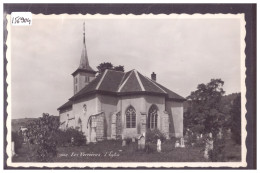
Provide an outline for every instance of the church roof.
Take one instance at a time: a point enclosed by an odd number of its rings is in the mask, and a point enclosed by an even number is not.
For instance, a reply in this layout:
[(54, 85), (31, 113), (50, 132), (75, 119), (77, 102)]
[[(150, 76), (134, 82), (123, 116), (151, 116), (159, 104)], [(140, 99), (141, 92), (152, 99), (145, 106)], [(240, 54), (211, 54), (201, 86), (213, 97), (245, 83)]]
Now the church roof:
[(166, 96), (167, 99), (170, 99), (178, 101), (184, 101), (185, 99), (174, 92), (161, 85), (154, 81), (144, 76), (140, 73), (135, 70), (132, 70), (126, 73), (112, 70), (106, 70), (105, 72), (98, 76), (86, 86), (72, 97), (71, 96), (70, 100), (76, 100), (90, 94), (97, 93), (109, 94), (116, 95), (141, 94), (147, 94), (162, 95)]
[(72, 106), (73, 102), (69, 100), (70, 101), (68, 101), (64, 104), (58, 108), (58, 110), (68, 108), (72, 108)]

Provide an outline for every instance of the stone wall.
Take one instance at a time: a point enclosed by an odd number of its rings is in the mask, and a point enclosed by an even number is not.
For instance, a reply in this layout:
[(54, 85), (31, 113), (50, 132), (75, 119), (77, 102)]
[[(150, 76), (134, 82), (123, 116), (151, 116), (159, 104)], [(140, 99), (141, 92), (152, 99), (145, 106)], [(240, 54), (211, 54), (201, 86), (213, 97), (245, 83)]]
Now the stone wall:
[(98, 95), (98, 97), (100, 104), (100, 108), (101, 108), (100, 112), (104, 112), (105, 117), (104, 118), (104, 126), (105, 132), (104, 130), (105, 136), (109, 139), (111, 136), (111, 129), (112, 117), (113, 113), (117, 111), (118, 98), (113, 96), (105, 95)]
[[(125, 138), (129, 138), (138, 137), (138, 132), (137, 127), (141, 125), (137, 124), (140, 123), (140, 115), (142, 111), (143, 113), (145, 109), (145, 105), (144, 96), (136, 96), (133, 95), (129, 96), (122, 96), (119, 102), (118, 103), (117, 109), (120, 110), (121, 110), (122, 128), (122, 137)], [(126, 109), (131, 105), (135, 108), (136, 114), (136, 127), (134, 128), (126, 128), (126, 114), (125, 116)]]
[[(73, 109), (72, 113), (75, 117), (75, 126), (79, 126), (78, 121), (79, 117), (81, 119), (82, 123), (82, 131), (87, 138), (89, 133), (90, 128), (88, 126), (88, 120), (91, 115), (94, 115), (100, 112), (97, 111), (99, 110), (97, 102), (99, 102), (97, 95), (93, 95), (86, 98), (78, 100), (73, 105)], [(85, 112), (83, 109), (83, 105), (86, 104), (87, 108), (87, 109)]]
[(170, 136), (179, 137), (183, 137), (183, 102), (170, 101), (166, 101), (166, 111), (168, 112), (169, 116), (169, 130)]
[(166, 111), (162, 113), (164, 114), (161, 114), (162, 117), (161, 120), (162, 118), (161, 123), (162, 121), (161, 126), (161, 131), (166, 137), (166, 139), (169, 139), (169, 116), (167, 112)]
[(99, 115), (98, 115), (96, 119), (96, 125), (97, 123), (96, 128), (96, 135), (97, 141), (100, 141), (104, 139), (104, 113), (103, 113)]
[(67, 109), (67, 110), (62, 112), (62, 113), (59, 114), (60, 118), (60, 123), (64, 123), (60, 125), (60, 129), (63, 130), (67, 129), (66, 128), (67, 123), (69, 123), (68, 125), (74, 127), (75, 125), (76, 124), (72, 121), (70, 121), (68, 122), (68, 117), (71, 118), (73, 117), (72, 113), (72, 109)]
[[(95, 74), (89, 73), (82, 72), (78, 73), (78, 74), (74, 76), (74, 94), (76, 93), (86, 86), (91, 81), (95, 78)], [(88, 77), (89, 79), (89, 81), (87, 81), (86, 82), (85, 77)], [(77, 87), (77, 91), (76, 89)]]
[(145, 111), (147, 114), (147, 118), (148, 116), (148, 112), (149, 110), (152, 105), (156, 105), (156, 106), (158, 109), (158, 119), (157, 126), (160, 131), (162, 127), (162, 115), (164, 114), (165, 108), (165, 97), (163, 96), (145, 96)]
[[(162, 130), (162, 119), (164, 114), (165, 108), (165, 98), (162, 96), (156, 96), (142, 95), (140, 96), (125, 96), (119, 101), (118, 106), (118, 110), (122, 110), (121, 117), (122, 115), (122, 129), (123, 127), (122, 133), (125, 138), (130, 138), (139, 136), (144, 132), (146, 132), (147, 126), (147, 120), (148, 112), (150, 108), (152, 105), (156, 105), (158, 109), (158, 119), (157, 126), (159, 130)], [(136, 111), (136, 128), (126, 128), (125, 112), (126, 110), (131, 104), (135, 109)], [(166, 128), (166, 125), (164, 125), (164, 128)]]
[(111, 122), (111, 139), (121, 139), (122, 131), (122, 123), (121, 116), (121, 112), (119, 111), (120, 112), (116, 112), (112, 115)]
[(142, 134), (146, 132), (147, 128), (147, 114), (142, 112), (141, 113), (140, 126), (140, 130), (139, 134)]

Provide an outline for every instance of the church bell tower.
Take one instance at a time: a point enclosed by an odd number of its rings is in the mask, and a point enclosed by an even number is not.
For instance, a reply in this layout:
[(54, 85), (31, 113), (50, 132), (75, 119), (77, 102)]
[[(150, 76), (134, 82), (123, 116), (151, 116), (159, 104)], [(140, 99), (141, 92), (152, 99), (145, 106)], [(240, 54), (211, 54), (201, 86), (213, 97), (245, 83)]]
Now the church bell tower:
[(88, 59), (86, 46), (85, 37), (85, 23), (84, 21), (83, 28), (83, 48), (82, 50), (80, 62), (79, 66), (76, 71), (72, 73), (73, 79), (74, 90), (74, 94), (76, 94), (78, 92), (92, 81), (95, 77), (96, 71), (95, 71), (90, 67)]

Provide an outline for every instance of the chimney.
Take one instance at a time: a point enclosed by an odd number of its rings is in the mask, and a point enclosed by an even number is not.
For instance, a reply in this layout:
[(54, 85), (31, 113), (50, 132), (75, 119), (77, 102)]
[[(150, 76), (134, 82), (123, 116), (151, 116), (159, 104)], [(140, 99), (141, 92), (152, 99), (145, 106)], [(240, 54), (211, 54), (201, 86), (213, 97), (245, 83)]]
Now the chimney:
[(156, 74), (153, 72), (151, 75), (151, 79), (154, 81), (156, 81)]

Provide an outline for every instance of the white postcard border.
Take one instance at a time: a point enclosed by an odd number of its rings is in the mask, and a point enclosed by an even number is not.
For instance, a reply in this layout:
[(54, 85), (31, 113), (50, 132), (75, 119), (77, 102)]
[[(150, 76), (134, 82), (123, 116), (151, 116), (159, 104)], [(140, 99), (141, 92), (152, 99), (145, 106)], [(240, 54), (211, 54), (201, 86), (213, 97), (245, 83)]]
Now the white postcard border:
[(7, 161), (7, 166), (14, 167), (48, 167), (52, 168), (57, 167), (66, 167), (70, 168), (75, 167), (82, 167), (80, 168), (88, 167), (92, 168), (97, 167), (107, 168), (126, 167), (139, 167), (156, 168), (160, 167), (171, 168), (198, 167), (231, 167), (235, 168), (247, 166), (246, 157), (247, 152), (246, 143), (246, 138), (247, 134), (246, 127), (247, 122), (246, 119), (246, 82), (245, 84), (246, 77), (246, 73), (245, 58), (246, 60), (245, 49), (246, 45), (245, 40), (246, 33), (245, 24), (246, 26), (245, 16), (243, 13), (239, 14), (198, 14), (191, 14), (193, 15), (185, 14), (171, 14), (167, 15), (163, 14), (148, 14), (138, 15), (128, 14), (116, 15), (112, 14), (106, 15), (97, 14), (93, 15), (88, 14), (86, 15), (74, 15), (66, 14), (54, 15), (33, 14), (32, 20), (36, 18), (54, 18), (61, 19), (66, 18), (77, 19), (81, 18), (92, 19), (104, 19), (121, 18), (134, 19), (138, 18), (153, 19), (170, 18), (187, 19), (204, 18), (202, 19), (211, 18), (235, 18), (240, 19), (241, 47), (240, 51), (241, 61), (241, 136), (242, 140), (241, 145), (241, 162), (83, 162), (77, 163), (69, 162), (63, 163), (57, 162), (53, 163), (39, 162), (12, 162), (11, 157), (11, 93), (11, 59), (11, 38), (11, 32), (10, 15), (7, 15), (7, 32), (8, 30), (6, 45), (7, 43), (7, 50), (6, 54), (7, 60), (7, 76), (6, 81), (8, 85), (7, 90), (7, 114), (8, 114), (6, 122), (7, 130), (7, 134), (6, 138), (7, 142), (6, 152), (8, 156)]

